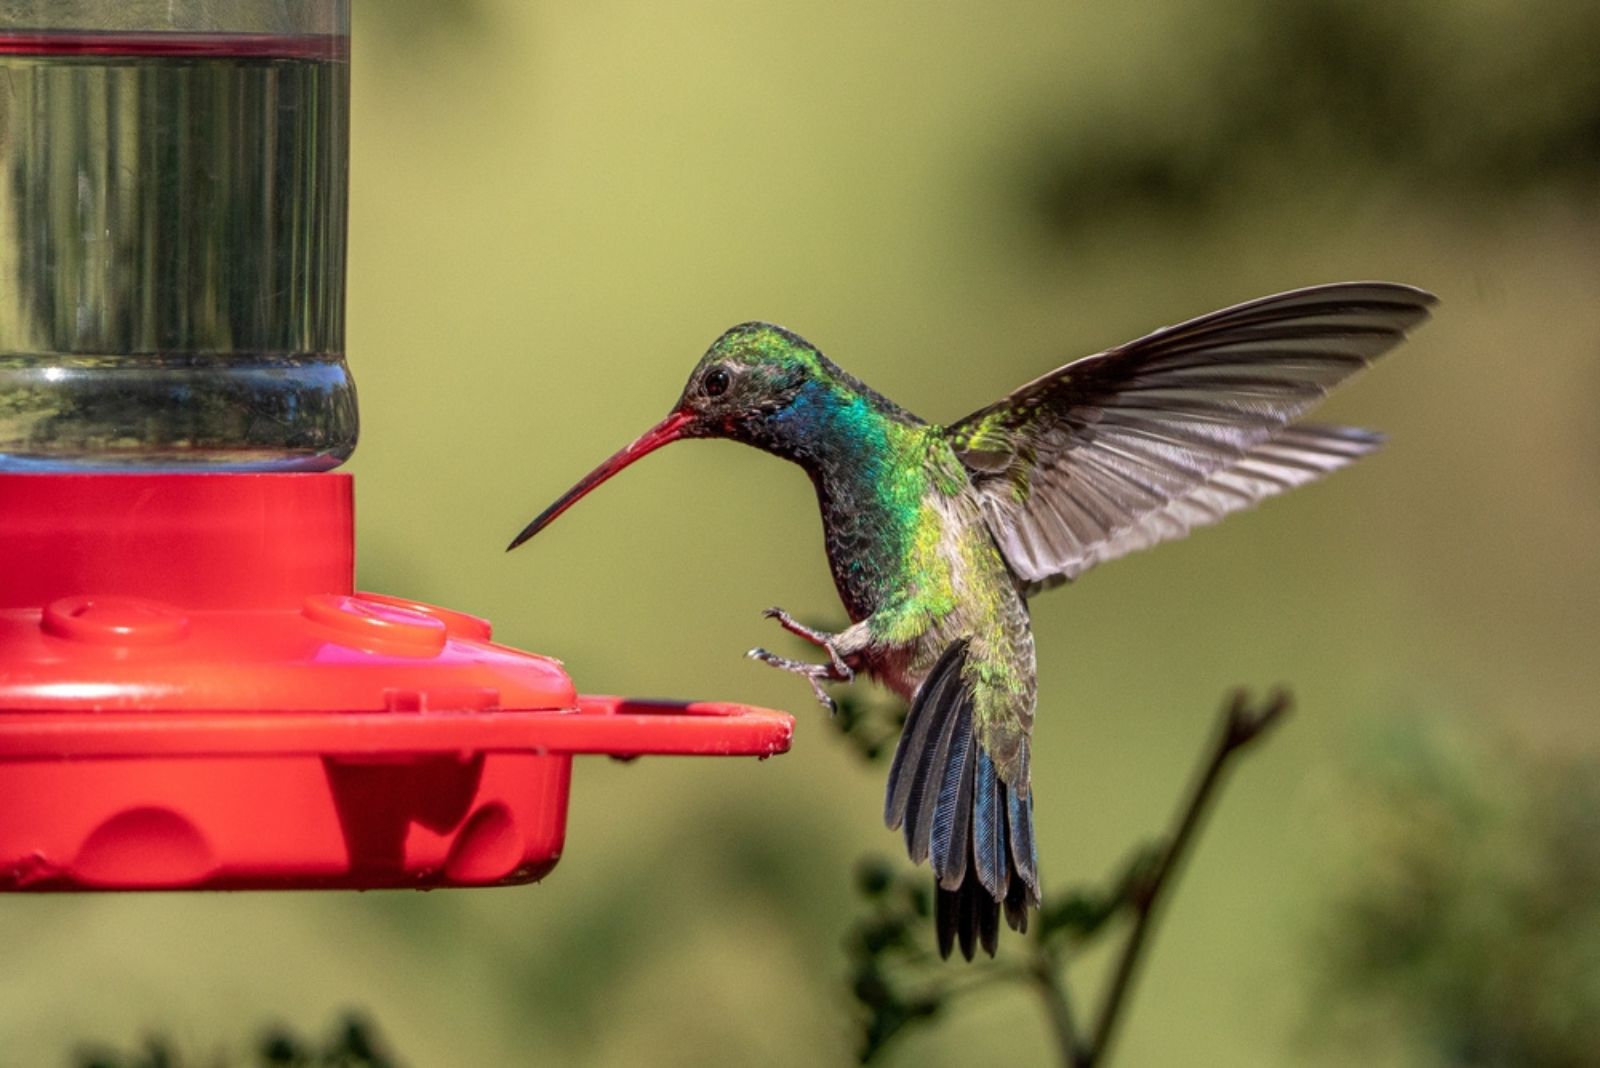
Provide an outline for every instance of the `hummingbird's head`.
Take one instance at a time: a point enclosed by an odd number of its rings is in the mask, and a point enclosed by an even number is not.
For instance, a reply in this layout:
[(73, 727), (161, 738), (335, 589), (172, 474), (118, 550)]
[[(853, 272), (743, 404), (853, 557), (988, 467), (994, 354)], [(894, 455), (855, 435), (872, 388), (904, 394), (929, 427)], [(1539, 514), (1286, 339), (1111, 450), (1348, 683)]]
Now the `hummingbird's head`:
[(667, 444), (683, 438), (722, 437), (759, 445), (769, 422), (793, 403), (807, 383), (826, 376), (829, 365), (812, 344), (787, 330), (767, 323), (749, 322), (732, 328), (719, 337), (696, 365), (674, 409), (650, 430), (585, 476), (523, 529), (508, 547), (508, 552), (531, 538), (583, 496), (633, 462)]
[(806, 384), (823, 375), (825, 362), (812, 344), (780, 326), (754, 321), (730, 328), (708, 349), (691, 374), (674, 411), (690, 417), (679, 437), (722, 437), (751, 442), (759, 437), (759, 425), (792, 404)]

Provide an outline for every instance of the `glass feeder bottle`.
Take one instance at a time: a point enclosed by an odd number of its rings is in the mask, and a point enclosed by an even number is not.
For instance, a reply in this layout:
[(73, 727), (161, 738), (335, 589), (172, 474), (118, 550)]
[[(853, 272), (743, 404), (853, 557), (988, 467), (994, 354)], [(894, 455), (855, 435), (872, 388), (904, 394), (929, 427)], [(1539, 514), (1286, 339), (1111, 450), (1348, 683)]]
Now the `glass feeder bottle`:
[(0, 0), (0, 63), (7, 88), (0, 103), (0, 471), (188, 470), (201, 471), (317, 471), (340, 465), (356, 446), (358, 406), (343, 352), (349, 85), (347, 0), (276, 0), (270, 3), (205, 0)]

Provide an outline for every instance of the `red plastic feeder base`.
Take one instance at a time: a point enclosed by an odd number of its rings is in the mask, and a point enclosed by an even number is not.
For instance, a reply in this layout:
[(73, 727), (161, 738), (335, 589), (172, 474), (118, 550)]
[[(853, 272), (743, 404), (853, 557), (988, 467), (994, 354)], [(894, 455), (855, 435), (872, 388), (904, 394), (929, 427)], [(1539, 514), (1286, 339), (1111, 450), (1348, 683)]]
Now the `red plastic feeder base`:
[(557, 661), (494, 644), (485, 620), (392, 597), (353, 593), (351, 480), (341, 475), (0, 475), (0, 808), (0, 890), (479, 886), (536, 881), (555, 865), (563, 848), (573, 754), (771, 755), (788, 749), (793, 721), (785, 714), (725, 704), (644, 702), (578, 695)]

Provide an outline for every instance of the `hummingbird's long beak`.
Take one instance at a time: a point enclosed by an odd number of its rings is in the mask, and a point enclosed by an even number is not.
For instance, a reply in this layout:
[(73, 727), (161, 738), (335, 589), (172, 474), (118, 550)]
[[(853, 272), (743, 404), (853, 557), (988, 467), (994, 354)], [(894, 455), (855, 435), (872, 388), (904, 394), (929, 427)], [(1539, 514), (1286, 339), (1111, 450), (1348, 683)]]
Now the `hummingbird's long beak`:
[(578, 482), (527, 525), (507, 547), (508, 553), (534, 536), (589, 492), (637, 460), (661, 447), (685, 436), (686, 428), (697, 418), (693, 412), (681, 409), (673, 412), (633, 442), (606, 460)]

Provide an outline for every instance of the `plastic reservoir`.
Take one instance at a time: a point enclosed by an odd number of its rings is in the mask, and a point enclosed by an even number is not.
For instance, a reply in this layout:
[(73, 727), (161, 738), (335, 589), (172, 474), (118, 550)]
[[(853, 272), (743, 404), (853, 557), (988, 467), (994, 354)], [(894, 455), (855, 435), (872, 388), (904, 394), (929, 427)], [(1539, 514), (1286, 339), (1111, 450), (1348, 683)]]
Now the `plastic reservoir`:
[(0, 67), (7, 91), (0, 94), (0, 472), (182, 469), (201, 471), (314, 471), (336, 467), (355, 449), (358, 423), (356, 397), (343, 352), (349, 97), (348, 0), (281, 0), (271, 3), (206, 0), (0, 0)]

